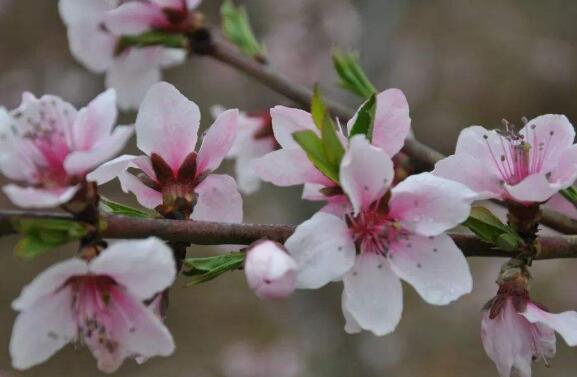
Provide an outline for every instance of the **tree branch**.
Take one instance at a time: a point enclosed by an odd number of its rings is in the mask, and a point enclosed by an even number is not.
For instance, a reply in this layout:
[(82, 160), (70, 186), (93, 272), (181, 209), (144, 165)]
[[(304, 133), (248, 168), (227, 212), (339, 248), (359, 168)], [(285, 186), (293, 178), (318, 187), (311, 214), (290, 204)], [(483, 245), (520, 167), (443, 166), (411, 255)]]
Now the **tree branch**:
[[(235, 47), (220, 39), (214, 37), (211, 48), (205, 51), (207, 55), (250, 76), (279, 93), (285, 96), (304, 108), (309, 108), (313, 92), (306, 88), (294, 83), (279, 73), (274, 71), (270, 66), (261, 64), (239, 53)], [(446, 156), (411, 136), (405, 141), (404, 150), (411, 157), (432, 167), (438, 161)], [(577, 221), (557, 212), (544, 210), (541, 223), (564, 234), (577, 234)], [(325, 100), (327, 107), (331, 110), (332, 114), (344, 120), (350, 119), (353, 115), (353, 111), (339, 104), (329, 100)]]
[[(283, 242), (295, 231), (295, 225), (240, 224), (203, 222), (161, 219), (149, 219), (103, 214), (101, 218), (100, 233), (103, 238), (114, 239), (137, 239), (155, 236), (167, 241), (178, 242), (185, 242), (200, 245), (212, 245), (235, 244), (248, 245), (253, 242), (262, 239), (268, 239)], [(542, 249), (536, 259), (577, 258), (577, 236), (560, 236), (556, 237), (540, 237)], [(512, 257), (516, 254), (496, 249), (472, 235), (460, 233), (451, 233), (450, 235), (466, 257)], [(34, 219), (55, 219), (74, 220), (72, 216), (64, 214), (43, 212), (9, 211), (0, 211), (0, 236), (4, 236), (18, 233), (11, 224), (13, 220)]]

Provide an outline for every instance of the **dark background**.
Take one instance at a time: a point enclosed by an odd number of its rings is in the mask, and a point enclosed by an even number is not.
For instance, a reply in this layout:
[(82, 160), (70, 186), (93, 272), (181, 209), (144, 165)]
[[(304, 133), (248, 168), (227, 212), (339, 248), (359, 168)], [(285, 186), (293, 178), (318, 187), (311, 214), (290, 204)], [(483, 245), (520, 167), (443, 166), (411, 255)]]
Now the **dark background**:
[[(496, 127), (503, 116), (512, 121), (545, 113), (564, 113), (572, 120), (577, 119), (577, 2), (566, 0), (403, 1), (399, 0), (301, 0), (279, 1), (246, 1), (257, 32), (265, 41), (272, 63), (296, 82), (310, 85), (318, 80), (327, 94), (357, 107), (358, 100), (339, 91), (330, 64), (330, 49), (335, 46), (358, 49), (368, 74), (380, 89), (399, 87), (407, 94), (411, 108), (414, 132), (422, 141), (450, 154), (460, 129), (472, 124)], [(122, 376), (203, 377), (307, 376), (488, 377), (497, 375), (495, 367), (485, 355), (479, 339), (480, 308), (496, 291), (495, 279), (502, 259), (470, 259), (475, 284), (473, 293), (447, 307), (428, 306), (405, 284), (405, 313), (396, 333), (382, 338), (366, 333), (353, 336), (345, 335), (340, 307), (340, 283), (315, 291), (300, 291), (284, 302), (260, 302), (247, 288), (242, 273), (229, 274), (199, 287), (184, 288), (184, 278), (176, 282), (167, 324), (176, 338), (177, 349), (173, 357), (154, 359), (139, 367), (129, 360), (117, 374)], [(0, 104), (9, 108), (17, 106), (22, 91), (57, 94), (81, 107), (103, 89), (103, 78), (91, 74), (73, 60), (68, 49), (65, 29), (57, 15), (56, 0), (0, 0)], [(16, 237), (0, 240), (0, 376), (100, 376), (88, 351), (69, 346), (41, 366), (22, 373), (11, 370), (7, 347), (15, 314), (9, 304), (35, 275), (56, 261), (70, 256), (73, 250), (64, 248), (27, 263), (12, 255)], [(227, 67), (207, 59), (195, 58), (165, 74), (165, 78), (202, 106), (204, 127), (210, 124), (208, 108), (216, 103), (248, 110), (266, 109), (276, 104), (289, 104), (285, 99)], [(299, 223), (314, 213), (315, 205), (299, 201), (300, 188), (286, 189), (268, 186), (245, 199), (246, 222)], [(536, 262), (533, 296), (554, 311), (577, 310), (576, 261)], [(577, 349), (570, 349), (558, 338), (558, 354), (549, 370), (540, 365), (534, 368), (534, 376), (575, 376)], [(212, 25), (218, 25), (218, 2), (206, 0), (202, 8)], [(121, 193), (114, 182), (106, 187), (107, 195), (134, 204), (133, 198)], [(192, 248), (190, 254), (209, 255), (215, 251), (207, 248)], [(135, 114), (123, 114), (121, 122), (132, 123)], [(11, 206), (2, 195), (0, 207)]]

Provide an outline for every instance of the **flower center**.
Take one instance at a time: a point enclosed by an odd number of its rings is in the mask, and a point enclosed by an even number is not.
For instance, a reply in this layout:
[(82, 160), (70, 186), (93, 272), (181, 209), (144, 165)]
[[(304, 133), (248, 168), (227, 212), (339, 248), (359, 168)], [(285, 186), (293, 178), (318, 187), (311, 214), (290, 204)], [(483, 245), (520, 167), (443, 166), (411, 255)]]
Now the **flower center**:
[[(541, 172), (548, 154), (549, 150), (550, 141), (554, 134), (554, 130), (549, 133), (549, 138), (545, 140), (540, 139), (535, 131), (536, 125), (530, 125), (525, 127), (520, 131), (516, 130), (515, 126), (504, 119), (505, 132), (501, 132), (499, 136), (500, 144), (492, 144), (488, 142), (489, 135), (483, 135), (493, 161), (499, 172), (504, 182), (510, 185), (515, 185), (522, 181), (527, 176)], [(522, 122), (527, 123), (526, 118)]]
[(388, 213), (379, 208), (375, 205), (356, 216), (350, 214), (345, 216), (352, 236), (359, 252), (363, 252), (376, 253), (385, 256), (388, 254), (391, 243), (407, 236), (405, 232), (396, 220), (389, 217)]

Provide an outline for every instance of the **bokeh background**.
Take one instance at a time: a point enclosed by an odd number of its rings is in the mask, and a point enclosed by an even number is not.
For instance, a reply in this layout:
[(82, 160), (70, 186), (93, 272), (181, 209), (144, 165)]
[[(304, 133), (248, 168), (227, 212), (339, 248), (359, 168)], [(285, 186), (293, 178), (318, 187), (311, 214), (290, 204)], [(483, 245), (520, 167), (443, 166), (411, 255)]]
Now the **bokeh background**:
[[(272, 63), (296, 82), (308, 85), (319, 81), (327, 94), (356, 107), (359, 101), (337, 89), (330, 63), (330, 49), (335, 46), (358, 50), (369, 75), (379, 88), (399, 87), (406, 93), (411, 107), (414, 133), (422, 140), (448, 154), (452, 150), (459, 130), (473, 123), (496, 127), (503, 116), (513, 121), (546, 113), (562, 113), (577, 121), (577, 2), (569, 0), (293, 0), (287, 1), (245, 0), (258, 35), (264, 40)], [(153, 359), (141, 367), (129, 360), (117, 374), (122, 376), (213, 377), (377, 376), (478, 377), (497, 376), (496, 370), (481, 348), (479, 333), (481, 307), (496, 291), (495, 279), (502, 259), (470, 259), (475, 282), (474, 292), (448, 307), (434, 307), (427, 305), (405, 284), (405, 311), (396, 333), (382, 338), (366, 333), (353, 336), (345, 335), (340, 307), (340, 283), (315, 291), (301, 291), (282, 302), (261, 302), (248, 290), (242, 273), (232, 273), (199, 287), (184, 288), (185, 279), (178, 280), (172, 291), (172, 302), (167, 321), (178, 346), (172, 357)], [(56, 94), (80, 106), (103, 90), (103, 78), (89, 73), (72, 59), (68, 49), (65, 29), (57, 15), (56, 0), (0, 0), (0, 104), (10, 108), (18, 105), (22, 91)], [(35, 275), (58, 260), (71, 256), (74, 250), (63, 248), (28, 263), (15, 257), (12, 251), (16, 237), (0, 239), (0, 376), (100, 376), (88, 351), (68, 346), (45, 364), (25, 372), (11, 370), (7, 347), (15, 314), (9, 304)], [(200, 105), (204, 113), (203, 126), (209, 125), (208, 107), (217, 103), (246, 110), (266, 109), (276, 104), (291, 104), (282, 97), (225, 66), (208, 59), (196, 58), (165, 73), (165, 78)], [(318, 207), (300, 200), (300, 188), (286, 189), (265, 185), (261, 191), (245, 198), (245, 222), (298, 223), (308, 218)], [(536, 262), (533, 296), (554, 311), (577, 309), (577, 287), (574, 279), (577, 261)], [(558, 354), (549, 370), (540, 364), (534, 368), (534, 376), (576, 376), (577, 349), (570, 349), (558, 338)], [(218, 27), (218, 1), (206, 0), (202, 7), (212, 25)], [(105, 188), (107, 196), (134, 204), (133, 198), (122, 194), (113, 183)], [(215, 250), (193, 247), (190, 254), (209, 255)], [(122, 122), (131, 123), (135, 114), (123, 114)], [(0, 198), (0, 208), (11, 207), (4, 197)]]

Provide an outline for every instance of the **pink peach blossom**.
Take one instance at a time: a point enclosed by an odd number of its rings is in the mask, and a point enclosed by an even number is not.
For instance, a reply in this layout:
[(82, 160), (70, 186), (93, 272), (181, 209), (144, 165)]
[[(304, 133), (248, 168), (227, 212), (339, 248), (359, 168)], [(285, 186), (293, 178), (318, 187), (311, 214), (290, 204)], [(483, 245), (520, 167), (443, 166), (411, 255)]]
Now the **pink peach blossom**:
[(510, 127), (504, 133), (477, 126), (468, 127), (461, 132), (458, 140), (455, 154), (437, 163), (434, 172), (437, 175), (463, 183), (486, 198), (496, 198), (524, 203), (534, 203), (545, 202), (560, 190), (569, 187), (577, 177), (577, 145), (574, 144), (575, 132), (573, 127), (564, 115), (543, 115), (527, 122), (521, 130), (517, 131)]
[(72, 105), (55, 96), (47, 95), (37, 98), (29, 93), (24, 93), (21, 105), (8, 113), (0, 107), (0, 171), (8, 178), (18, 183), (5, 185), (3, 189), (13, 203), (22, 207), (54, 207), (69, 201), (78, 190), (86, 174), (121, 151), (132, 134), (132, 127), (120, 126), (113, 129), (117, 116), (115, 91), (108, 90), (97, 97), (84, 108), (77, 111)]
[[(153, 86), (148, 92), (139, 110), (135, 125), (138, 148), (146, 154), (142, 156), (124, 155), (106, 163), (90, 174), (89, 178), (101, 184), (118, 177), (123, 191), (134, 193), (140, 204), (148, 208), (155, 208), (168, 202), (184, 199), (194, 208), (190, 217), (195, 220), (233, 222), (242, 222), (242, 199), (239, 193), (234, 179), (228, 175), (212, 174), (219, 166), (233, 144), (237, 133), (239, 112), (235, 109), (223, 112), (205, 134), (198, 152), (195, 152), (201, 115), (197, 105), (185, 97), (171, 84), (161, 82)], [(142, 171), (138, 177), (126, 170), (132, 168)]]
[(265, 241), (258, 241), (249, 247), (246, 253), (246, 258), (244, 266), (245, 275), (249, 286), (259, 298), (266, 299), (275, 299), (284, 298), (290, 295), (294, 290), (296, 286), (296, 271), (297, 267), (295, 262), (288, 254), (285, 248), (281, 245), (272, 241), (267, 240)]
[[(338, 183), (331, 180), (314, 167), (298, 144), (294, 140), (292, 134), (297, 131), (310, 130), (318, 134), (320, 132), (314, 123), (311, 114), (302, 110), (281, 106), (277, 106), (271, 109), (272, 124), (274, 135), (281, 148), (253, 161), (254, 169), (261, 179), (279, 186), (290, 186), (304, 184), (303, 198), (309, 200), (322, 200), (328, 203), (323, 211), (340, 214), (345, 209), (347, 201)], [(391, 157), (399, 152), (410, 132), (409, 106), (403, 92), (397, 89), (388, 89), (377, 95), (377, 104), (373, 132), (371, 136), (372, 144), (382, 149)], [(356, 114), (347, 124), (349, 130), (352, 126), (356, 118)], [(342, 142), (346, 145), (346, 135), (340, 135)]]
[[(259, 158), (275, 150), (278, 146), (274, 137), (272, 130), (271, 118), (269, 112), (256, 112), (252, 113), (240, 113), (238, 135), (226, 158), (235, 159), (235, 173), (240, 192), (246, 194), (251, 194), (259, 190), (261, 184), (261, 180), (253, 168), (252, 163), (254, 159)], [(215, 118), (224, 111), (224, 107), (216, 106), (211, 110)]]
[(161, 356), (169, 356), (174, 350), (174, 343), (171, 335), (162, 322), (143, 302), (170, 286), (175, 279), (176, 269), (171, 250), (160, 239), (150, 238), (146, 240), (116, 242), (90, 261), (75, 258), (52, 266), (33, 280), (13, 303), (13, 308), (20, 312), (15, 322), (10, 343), (10, 350), (13, 366), (17, 369), (26, 369), (45, 361), (68, 343), (80, 343), (87, 346), (97, 360), (99, 369), (110, 374), (118, 369), (126, 358)]
[(577, 346), (577, 312), (571, 311), (554, 315), (531, 301), (526, 291), (518, 292), (511, 294), (500, 289), (499, 294), (489, 303), (484, 311), (481, 326), (481, 338), (485, 351), (495, 364), (501, 377), (510, 377), (514, 375), (525, 377), (531, 377), (531, 365), (533, 361), (541, 361), (547, 364), (550, 359), (555, 356), (556, 348), (555, 330), (559, 333), (570, 346)]
[(385, 151), (370, 144), (363, 135), (354, 136), (340, 166), (340, 183), (351, 204), (351, 209), (343, 218), (321, 211), (297, 227), (295, 233), (286, 241), (285, 246), (298, 265), (297, 288), (314, 289), (336, 280), (342, 280), (344, 284), (342, 305), (346, 323), (345, 330), (350, 333), (369, 330), (380, 336), (393, 331), (401, 318), (402, 302), (401, 278), (411, 284), (426, 302), (443, 306), (471, 291), (472, 280), (466, 260), (451, 238), (443, 232), (458, 225), (468, 217), (471, 203), (476, 197), (475, 193), (458, 183), (426, 173), (412, 176), (390, 189), (394, 174), (392, 161)]
[(117, 89), (118, 95), (118, 104), (123, 109), (132, 109), (138, 107), (149, 87), (161, 79), (161, 69), (183, 63), (186, 54), (184, 50), (156, 46), (137, 48), (127, 48), (118, 53), (119, 40), (122, 36), (137, 34), (144, 31), (174, 27), (167, 19), (169, 12), (175, 21), (187, 19), (190, 10), (196, 7), (200, 1), (190, 0), (186, 2), (178, 0), (158, 0), (142, 2), (135, 1), (122, 3), (117, 0), (59, 0), (60, 15), (67, 27), (70, 47), (72, 55), (89, 70), (95, 73), (106, 73), (106, 87)]

